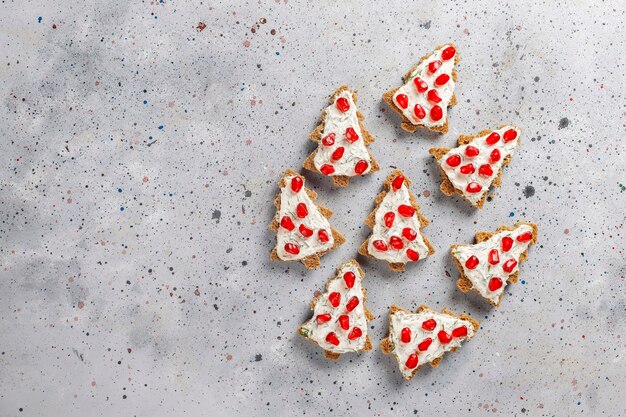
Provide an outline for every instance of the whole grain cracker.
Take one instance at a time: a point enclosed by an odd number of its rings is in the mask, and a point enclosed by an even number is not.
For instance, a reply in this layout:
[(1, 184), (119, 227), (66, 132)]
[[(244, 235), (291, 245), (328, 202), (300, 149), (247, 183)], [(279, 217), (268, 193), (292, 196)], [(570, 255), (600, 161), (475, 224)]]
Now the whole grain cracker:
[[(437, 127), (429, 127), (421, 123), (419, 124), (414, 124), (406, 117), (401, 109), (397, 107), (393, 100), (393, 96), (400, 87), (398, 87), (383, 93), (383, 100), (397, 113), (402, 117), (401, 128), (410, 133), (414, 133), (418, 128), (422, 128), (428, 130), (440, 133), (447, 133), (449, 125), (449, 113), (446, 114), (446, 121), (444, 125)], [(411, 78), (412, 74), (423, 61), (429, 58), (432, 54), (422, 56), (417, 64), (406, 73), (403, 78), (403, 84), (406, 84)], [(459, 62), (459, 54), (455, 44), (453, 43), (440, 45), (434, 48), (435, 51), (447, 45), (453, 46), (457, 51), (454, 58), (455, 60), (455, 67)], [(453, 107), (458, 103), (455, 90), (450, 102), (447, 107)], [(452, 71), (452, 78), (456, 84), (458, 74), (454, 68)]]
[[(293, 176), (298, 176), (302, 178), (303, 182), (303, 187), (309, 197), (314, 203), (322, 215), (328, 219), (330, 219), (333, 213), (330, 209), (316, 203), (317, 193), (305, 187), (306, 181), (304, 177), (288, 167), (279, 180), (279, 190), (273, 204), (276, 208), (276, 212), (269, 226), (270, 230), (277, 232), (279, 227), (280, 222), (279, 215), (280, 217), (281, 193), (280, 189), (287, 186), (286, 181), (286, 177)], [(344, 236), (331, 226), (331, 230), (334, 240), (333, 246), (324, 251), (319, 252), (300, 259), (288, 260), (283, 260), (278, 257), (276, 249), (274, 247), (270, 253), (270, 259), (275, 261), (288, 262), (298, 261), (303, 263), (307, 269), (315, 269), (320, 266), (320, 257), (335, 249), (345, 242)]]
[[(408, 190), (412, 183), (410, 179), (400, 170), (396, 169), (387, 177), (383, 184), (383, 191), (376, 196), (375, 201), (375, 206), (372, 212), (367, 217), (364, 222), (368, 226), (373, 229), (375, 222), (375, 215), (386, 194), (392, 189), (392, 181), (399, 175), (403, 176)], [(430, 222), (420, 211), (420, 207), (417, 203), (416, 198), (413, 193), (409, 189), (409, 196), (411, 204), (415, 211), (420, 223), (420, 228), (419, 232), (425, 244), (429, 250), (427, 257), (435, 253), (435, 249), (424, 234), (423, 235), (422, 229), (430, 224)], [(368, 244), (370, 237), (368, 237), (363, 244), (359, 247), (358, 252), (365, 256), (377, 259), (370, 254), (368, 250)], [(388, 262), (389, 268), (395, 272), (403, 272), (405, 269), (406, 263), (392, 263)]]
[[(514, 226), (501, 226), (494, 232), (488, 232), (480, 231), (475, 234), (475, 244), (483, 242), (489, 239), (494, 235), (503, 231), (511, 231), (522, 225), (529, 225), (533, 230), (533, 236), (527, 249), (520, 254), (519, 261), (520, 263), (526, 261), (528, 256), (528, 250), (530, 246), (536, 244), (538, 236), (538, 227), (535, 223), (518, 221)], [(456, 257), (452, 256), (453, 259), (461, 275), (457, 282), (457, 286), (463, 293), (467, 293), (469, 291), (473, 291), (477, 293), (488, 302), (495, 307), (499, 307), (504, 291), (500, 295), (496, 303), (489, 299), (483, 297), (464, 273), (464, 268)], [(515, 273), (508, 276), (507, 282), (512, 283), (517, 283), (519, 274), (519, 268)], [(462, 245), (456, 244), (450, 246), (450, 253), (457, 247)]]
[[(466, 201), (477, 208), (482, 208), (489, 194), (488, 190), (479, 201), (475, 203), (466, 198), (462, 191), (454, 187), (443, 168), (438, 164), (438, 166), (442, 175), (442, 182), (440, 188), (443, 194), (447, 196), (453, 196), (454, 194), (458, 194)], [(489, 134), (495, 130), (485, 129), (474, 135), (460, 135), (457, 142), (457, 147), (465, 145), (469, 143), (474, 139)], [(503, 167), (509, 165), (512, 159), (512, 155), (508, 154), (503, 160), (503, 162), (496, 176), (490, 186), (500, 187)], [(437, 162), (453, 148), (429, 148), (429, 153), (434, 156)], [(502, 125), (497, 128), (500, 129), (508, 125)]]
[[(375, 139), (370, 132), (366, 130), (362, 122), (366, 117), (357, 109), (357, 116), (363, 140), (370, 158), (370, 170), (368, 174), (378, 171), (380, 169), (369, 148), (370, 144), (374, 143)], [(322, 135), (325, 127), (326, 111), (324, 110), (321, 116), (321, 122), (309, 135), (310, 140), (317, 143), (322, 139)], [(314, 159), (317, 152), (317, 147), (306, 159), (303, 164), (304, 169), (322, 174), (314, 165)], [(354, 103), (357, 104), (357, 96), (355, 92), (351, 91), (347, 85), (342, 85), (332, 94), (329, 100), (329, 104), (333, 104), (337, 96), (346, 90), (351, 92)], [(337, 175), (331, 177), (334, 185), (340, 187), (345, 187), (349, 185), (351, 176), (343, 176)]]
[[(381, 349), (384, 354), (392, 354), (394, 349), (394, 344), (391, 338), (391, 328), (392, 324), (391, 319), (393, 314), (400, 311), (410, 314), (413, 312), (403, 309), (396, 305), (391, 305), (389, 313), (389, 335), (381, 340)], [(474, 329), (474, 332), (477, 332), (481, 323), (464, 313), (457, 315), (445, 307), (440, 314), (445, 314), (457, 318), (469, 321), (472, 325)], [(432, 368), (437, 368), (443, 359), (446, 353), (450, 352), (454, 352), (458, 349), (455, 347), (446, 352), (445, 352), (439, 357), (429, 362)], [(417, 373), (421, 367), (425, 365), (425, 363), (417, 366), (409, 377), (402, 376), (406, 381), (410, 381)], [(425, 305), (421, 305), (416, 311), (416, 313), (420, 313), (424, 311), (430, 311), (436, 313), (436, 311)], [(393, 355), (396, 362), (400, 365), (395, 355)]]
[[(326, 282), (324, 290), (322, 294), (329, 290), (328, 288), (331, 281), (339, 276), (339, 273), (345, 265), (352, 264), (356, 267), (359, 273), (362, 282), (364, 280), (365, 274), (363, 270), (355, 259), (350, 259), (338, 267), (334, 275), (329, 279)], [(374, 317), (370, 310), (365, 305), (367, 298), (367, 292), (363, 285), (362, 288), (364, 313), (367, 321), (372, 321)], [(370, 351), (373, 347), (368, 331), (366, 337), (366, 341), (363, 349), (356, 351), (359, 352)], [(327, 359), (336, 360), (341, 356), (341, 354), (329, 351), (324, 349), (324, 355)], [(302, 336), (310, 342), (324, 348), (314, 340), (303, 335), (302, 330), (304, 323), (298, 327), (297, 331), (298, 335)], [(310, 308), (313, 312), (318, 298), (318, 297), (314, 297), (310, 303)]]

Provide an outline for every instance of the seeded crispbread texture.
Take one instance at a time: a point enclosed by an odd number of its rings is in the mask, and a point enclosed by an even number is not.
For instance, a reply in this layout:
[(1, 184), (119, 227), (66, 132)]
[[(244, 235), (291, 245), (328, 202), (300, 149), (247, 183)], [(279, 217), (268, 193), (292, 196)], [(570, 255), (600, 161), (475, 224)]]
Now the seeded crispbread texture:
[[(286, 178), (290, 176), (300, 176), (303, 180), (303, 188), (314, 203), (322, 215), (328, 219), (330, 219), (333, 213), (331, 210), (316, 203), (317, 193), (305, 187), (306, 179), (301, 175), (289, 168), (288, 168), (281, 177), (279, 181), (279, 191), (274, 201), (274, 205), (276, 209), (275, 215), (268, 228), (276, 233), (278, 231), (280, 219), (279, 218), (280, 214), (281, 194), (280, 189), (286, 186)], [(302, 262), (307, 269), (315, 269), (320, 266), (320, 257), (335, 249), (346, 242), (343, 235), (331, 226), (331, 230), (334, 240), (334, 245), (328, 249), (314, 254), (298, 260), (283, 260), (278, 257), (276, 247), (270, 252), (270, 260), (286, 262), (298, 261)]]
[[(370, 158), (370, 171), (366, 175), (377, 171), (380, 169), (368, 146), (376, 140), (370, 132), (366, 130), (362, 122), (366, 117), (357, 109), (357, 117), (359, 121), (359, 125), (362, 135), (362, 137)], [(321, 116), (321, 123), (309, 134), (309, 139), (317, 143), (321, 141), (325, 126), (326, 112), (324, 109)], [(317, 147), (307, 158), (303, 164), (304, 169), (322, 174), (314, 165), (314, 159), (317, 152)], [(354, 103), (357, 104), (357, 96), (355, 92), (351, 91), (348, 86), (344, 85), (338, 88), (329, 99), (329, 104), (333, 104), (337, 96), (346, 90), (351, 92)], [(340, 187), (345, 187), (349, 185), (351, 176), (345, 176), (337, 175), (331, 177), (334, 185)]]
[[(536, 224), (528, 222), (518, 222), (513, 226), (501, 226), (494, 232), (477, 232), (475, 236), (475, 244), (480, 243), (489, 239), (495, 234), (505, 231), (511, 231), (522, 225), (529, 225), (533, 230), (533, 237), (527, 249), (520, 254), (519, 261), (520, 264), (527, 259), (530, 246), (536, 244), (538, 236), (538, 227)], [(483, 297), (478, 290), (474, 288), (472, 283), (464, 272), (464, 268), (456, 257), (452, 256), (453, 259), (461, 275), (457, 282), (457, 286), (463, 293), (467, 293), (469, 291), (474, 291), (495, 307), (499, 307), (504, 291), (503, 291), (498, 299), (497, 303), (487, 298)], [(506, 282), (513, 283), (517, 283), (519, 273), (519, 269), (508, 277)], [(450, 246), (450, 252), (452, 253), (454, 249), (461, 245), (456, 244)]]
[[(472, 205), (477, 208), (482, 208), (489, 193), (489, 189), (478, 202), (474, 203), (467, 199), (461, 190), (455, 188), (444, 170), (439, 166), (440, 171), (442, 174), (442, 183), (440, 188), (444, 195), (451, 196), (458, 193), (461, 197)], [(487, 135), (495, 130), (486, 129), (474, 135), (461, 135), (458, 139), (458, 146), (466, 145), (476, 138)], [(512, 159), (512, 155), (508, 154), (503, 160), (503, 163), (490, 186), (501, 187), (502, 167), (509, 165)], [(438, 161), (453, 148), (432, 148), (428, 151)], [(502, 125), (497, 129), (499, 129), (509, 125)], [(521, 141), (521, 135), (516, 139)]]
[[(419, 128), (425, 129), (441, 133), (447, 133), (449, 125), (449, 115), (447, 111), (446, 115), (446, 120), (444, 125), (440, 126), (429, 127), (424, 124), (413, 124), (404, 114), (402, 110), (393, 102), (393, 96), (400, 87), (398, 87), (384, 93), (383, 96), (384, 101), (397, 113), (402, 116), (401, 128), (410, 133), (414, 133)], [(422, 56), (417, 64), (407, 72), (403, 78), (403, 84), (406, 84), (411, 78), (412, 74), (423, 61), (429, 58), (432, 54), (428, 55)], [(453, 46), (457, 51), (454, 58), (455, 62), (455, 67), (459, 62), (459, 57), (458, 50), (454, 44), (446, 44), (435, 47), (434, 51), (447, 45)], [(448, 107), (454, 107), (457, 103), (456, 92), (454, 92)], [(455, 84), (457, 80), (457, 73), (455, 69), (453, 69), (451, 74)]]
[[(320, 297), (327, 291), (331, 281), (339, 276), (340, 271), (346, 266), (350, 264), (354, 265), (358, 271), (362, 282), (366, 275), (356, 260), (350, 259), (338, 267), (334, 276), (332, 277), (326, 282), (324, 291)], [(366, 321), (371, 321), (374, 319), (373, 315), (365, 305), (367, 298), (366, 294), (367, 292), (363, 285), (361, 287), (363, 295), (363, 305)], [(366, 335), (366, 341), (364, 347), (356, 352), (370, 351), (373, 346), (368, 332)], [(326, 350), (324, 350), (324, 355), (327, 359), (336, 360), (341, 356), (341, 354)], [(304, 323), (297, 328), (297, 333), (309, 341), (323, 348), (318, 342), (303, 335), (301, 331), (303, 327)], [(313, 312), (319, 297), (314, 297), (310, 303), (310, 308)]]
[[(392, 354), (394, 349), (394, 344), (391, 338), (391, 328), (392, 324), (391, 319), (393, 314), (400, 311), (411, 314), (410, 311), (403, 309), (396, 305), (392, 305), (389, 314), (389, 335), (381, 340), (381, 349), (384, 354)], [(480, 323), (471, 317), (463, 313), (464, 314), (457, 315), (446, 308), (440, 312), (443, 314), (469, 321), (472, 325), (474, 329), (474, 336), (480, 327)], [(443, 359), (446, 353), (450, 352), (454, 352), (458, 349), (456, 347), (448, 351), (443, 353), (440, 357), (436, 358), (430, 362), (431, 368), (437, 368)], [(417, 366), (409, 377), (405, 377), (402, 373), (403, 378), (407, 381), (409, 381), (416, 375), (419, 370), (426, 363), (424, 363)], [(437, 312), (426, 305), (421, 305), (416, 311), (417, 314), (425, 311)], [(397, 357), (393, 355), (400, 367), (405, 365), (398, 362)]]
[[(368, 226), (373, 229), (375, 222), (375, 215), (379, 207), (387, 193), (392, 190), (392, 181), (399, 175), (403, 176), (408, 189), (411, 186), (412, 182), (401, 170), (396, 169), (387, 177), (383, 184), (383, 191), (376, 196), (375, 201), (375, 207), (365, 220), (364, 223)], [(409, 189), (409, 194), (410, 202), (413, 207), (420, 222), (420, 228), (419, 232), (425, 244), (429, 250), (427, 257), (435, 253), (435, 249), (424, 234), (423, 235), (422, 229), (430, 224), (430, 221), (420, 212), (420, 208), (413, 193)], [(389, 268), (395, 272), (404, 272), (407, 263), (392, 263), (388, 262)], [(368, 243), (371, 236), (362, 244), (358, 250), (359, 253), (365, 256), (377, 259), (368, 252)]]

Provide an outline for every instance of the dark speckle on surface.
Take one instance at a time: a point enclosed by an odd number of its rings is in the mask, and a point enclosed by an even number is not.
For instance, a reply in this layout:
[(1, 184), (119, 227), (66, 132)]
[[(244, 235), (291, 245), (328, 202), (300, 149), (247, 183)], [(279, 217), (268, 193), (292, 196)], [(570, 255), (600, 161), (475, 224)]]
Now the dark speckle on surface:
[(567, 128), (569, 126), (570, 122), (570, 121), (568, 118), (564, 117), (565, 118), (561, 118), (559, 122), (559, 129)]
[(260, 362), (262, 359), (262, 355), (260, 354), (256, 354), (255, 356), (255, 360), (256, 362)]
[(524, 188), (523, 193), (526, 198), (528, 198), (534, 196), (535, 192), (535, 188), (533, 186), (529, 185), (528, 185)]

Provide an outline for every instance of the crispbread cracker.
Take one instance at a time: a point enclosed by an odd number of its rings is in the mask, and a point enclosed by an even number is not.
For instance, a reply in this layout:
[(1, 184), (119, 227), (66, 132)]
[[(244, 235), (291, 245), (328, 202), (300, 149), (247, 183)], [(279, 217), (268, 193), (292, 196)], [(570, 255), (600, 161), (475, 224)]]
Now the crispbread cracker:
[[(413, 312), (403, 309), (396, 305), (391, 305), (389, 313), (389, 335), (381, 340), (381, 349), (384, 354), (392, 354), (394, 349), (394, 343), (391, 339), (391, 331), (392, 323), (391, 319), (393, 314), (400, 311), (410, 314)], [(439, 314), (443, 314), (468, 321), (472, 324), (475, 333), (480, 328), (480, 323), (471, 317), (464, 313), (457, 315), (445, 308)], [(431, 368), (437, 368), (445, 356), (447, 352), (454, 352), (458, 349), (455, 347), (444, 353), (439, 357), (434, 359), (430, 362)], [(408, 377), (402, 376), (406, 381), (410, 381), (417, 373), (421, 367), (427, 363), (421, 363), (412, 372), (412, 374)], [(420, 313), (424, 311), (430, 311), (437, 313), (436, 311), (425, 305), (421, 305), (416, 311), (416, 313)], [(393, 355), (396, 362), (400, 366), (395, 355)]]
[[(403, 176), (408, 189), (411, 186), (412, 182), (401, 170), (396, 169), (387, 177), (383, 184), (383, 191), (376, 196), (375, 201), (375, 206), (365, 220), (364, 223), (372, 229), (373, 229), (375, 221), (375, 215), (386, 194), (392, 190), (392, 185), (393, 179), (399, 175)], [(430, 221), (420, 212), (420, 208), (413, 193), (409, 192), (410, 201), (420, 222), (420, 228), (419, 232), (425, 244), (429, 250), (427, 257), (435, 253), (435, 249), (424, 234), (423, 235), (422, 229), (430, 224)], [(359, 248), (358, 252), (365, 256), (377, 259), (370, 254), (368, 250), (368, 244), (370, 237), (368, 237)], [(403, 272), (405, 269), (406, 263), (388, 263), (389, 267), (393, 272)]]
[[(470, 200), (466, 198), (462, 191), (458, 190), (449, 179), (446, 173), (439, 164), (438, 167), (442, 175), (442, 181), (440, 188), (443, 194), (447, 196), (451, 196), (458, 193), (463, 199), (472, 205), (477, 208), (482, 208), (490, 192), (489, 191), (485, 192), (482, 198), (476, 203), (471, 202)], [(487, 135), (495, 130), (490, 129), (485, 129), (474, 135), (460, 135), (457, 142), (457, 146), (462, 146), (468, 144), (474, 139)], [(507, 155), (503, 160), (502, 165), (496, 175), (490, 186), (501, 187), (502, 171), (504, 166), (508, 166), (512, 159), (512, 155)], [(452, 148), (429, 148), (429, 153), (434, 156), (437, 162), (439, 162)], [(497, 128), (499, 129), (504, 127), (507, 125), (502, 125)]]
[[(363, 123), (364, 115), (357, 109), (357, 117), (359, 121), (359, 127), (361, 131), (363, 140), (368, 152), (370, 159), (370, 171), (366, 175), (377, 171), (381, 168), (373, 156), (369, 148), (370, 144), (374, 143), (375, 139), (371, 133), (365, 129)], [(322, 135), (325, 127), (326, 111), (324, 110), (321, 116), (321, 122), (309, 135), (310, 140), (317, 143), (322, 139)], [(358, 102), (356, 92), (350, 90), (347, 85), (342, 85), (333, 93), (329, 100), (329, 104), (333, 104), (337, 96), (344, 91), (350, 91), (355, 105)], [(316, 172), (321, 174), (314, 164), (314, 159), (317, 152), (317, 147), (306, 159), (303, 164), (304, 168), (311, 171)], [(351, 176), (344, 176), (336, 175), (331, 177), (333, 184), (338, 187), (345, 187), (349, 185)]]
[[(514, 230), (521, 225), (529, 225), (533, 230), (533, 236), (528, 247), (519, 257), (519, 262), (527, 261), (529, 246), (536, 244), (538, 237), (538, 227), (535, 223), (518, 221), (514, 226), (501, 226), (494, 232), (487, 232), (481, 231), (476, 233), (475, 238), (475, 243), (480, 243), (489, 239), (494, 235), (503, 231), (510, 231)], [(482, 296), (479, 292), (473, 285), (469, 278), (465, 275), (463, 266), (455, 256), (451, 256), (460, 273), (460, 277), (457, 281), (457, 286), (463, 293), (467, 293), (469, 291), (474, 291), (495, 307), (499, 307), (504, 291), (500, 295), (496, 303), (491, 300)], [(518, 283), (519, 268), (516, 272), (508, 276), (507, 281), (510, 283)], [(460, 245), (456, 244), (449, 247), (451, 252)]]
[[(333, 246), (326, 250), (306, 257), (301, 259), (287, 260), (283, 260), (278, 257), (275, 247), (270, 253), (270, 259), (275, 261), (288, 262), (299, 261), (303, 263), (307, 269), (314, 269), (320, 266), (320, 257), (335, 249), (345, 242), (344, 236), (331, 226), (331, 230), (334, 240)], [(276, 233), (278, 231), (280, 219), (279, 218), (280, 213), (281, 197), (280, 189), (286, 186), (286, 177), (297, 175), (301, 177), (306, 185), (304, 177), (288, 167), (281, 177), (278, 184), (279, 191), (274, 201), (274, 205), (276, 208), (276, 212), (268, 228)], [(303, 187), (322, 215), (328, 219), (332, 216), (333, 212), (329, 209), (316, 203), (317, 193), (307, 188), (303, 184)]]
[[(447, 112), (446, 116), (445, 124), (441, 126), (429, 127), (423, 124), (414, 124), (406, 117), (401, 109), (397, 107), (393, 100), (393, 96), (399, 88), (398, 87), (383, 93), (383, 100), (397, 113), (402, 117), (401, 128), (410, 133), (414, 133), (419, 128), (421, 128), (440, 133), (447, 133), (449, 125), (449, 116)], [(416, 65), (409, 70), (403, 77), (403, 84), (406, 84), (411, 78), (412, 74), (423, 61), (429, 58), (432, 54), (422, 56)], [(447, 107), (454, 107), (458, 102), (455, 91)], [(433, 50), (435, 51), (447, 45), (453, 46), (456, 50), (456, 44), (450, 43), (437, 46)], [(456, 70), (452, 69), (452, 78), (456, 84), (458, 75)], [(455, 61), (455, 67), (459, 62), (458, 50), (454, 57)]]
[[(329, 279), (326, 282), (324, 290), (322, 294), (328, 291), (330, 283), (332, 280), (338, 277), (341, 270), (347, 264), (351, 264), (357, 268), (362, 283), (363, 279), (364, 281), (365, 273), (356, 260), (350, 259), (338, 267), (334, 275)], [(373, 315), (365, 305), (367, 298), (367, 290), (362, 286), (363, 300), (363, 306), (366, 322), (374, 319)], [(356, 352), (370, 351), (373, 346), (368, 332), (367, 334), (364, 347)], [(338, 353), (324, 350), (324, 355), (327, 359), (336, 360), (342, 355)], [(310, 342), (322, 347), (314, 340), (301, 334), (305, 322), (297, 328), (297, 334), (303, 337)], [(319, 297), (314, 297), (309, 304), (312, 312), (314, 309)]]

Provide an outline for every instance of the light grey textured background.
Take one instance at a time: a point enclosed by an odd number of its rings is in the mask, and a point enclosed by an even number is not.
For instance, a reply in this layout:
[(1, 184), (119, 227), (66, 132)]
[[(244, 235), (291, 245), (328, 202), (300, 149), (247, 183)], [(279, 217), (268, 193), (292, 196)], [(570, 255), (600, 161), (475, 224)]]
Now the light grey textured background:
[[(48, 1), (4, 0), (0, 6), (0, 416), (345, 415), (446, 415), (625, 416), (626, 350), (624, 224), (626, 200), (624, 174), (626, 15), (624, 1), (471, 1), (463, 2), (355, 1)], [(295, 329), (309, 316), (308, 302), (340, 263), (352, 257), (370, 231), (362, 223), (392, 166), (400, 167), (412, 178), (419, 203), (432, 224), (425, 231), (439, 252), (400, 275), (389, 272), (385, 264), (363, 259), (370, 306), (376, 317), (370, 330), (375, 350), (327, 362), (318, 348), (295, 335)], [(286, 167), (298, 168), (314, 146), (306, 136), (314, 128), (331, 92), (342, 83), (357, 89), (366, 126), (378, 139), (371, 149), (383, 169), (377, 174), (355, 180), (348, 189), (333, 189), (328, 180), (307, 172), (308, 183), (335, 213), (331, 223), (347, 237), (347, 244), (323, 258), (321, 269), (307, 272), (301, 265), (269, 262), (274, 236), (268, 229), (278, 177)], [(472, 133), (507, 122), (523, 127), (522, 146), (503, 176), (503, 185), (480, 212), (440, 193), (440, 175), (427, 151), (432, 146), (452, 146), (460, 133)], [(410, 384), (403, 382), (395, 363), (381, 353), (377, 343), (387, 332), (387, 309), (393, 302), (411, 310), (422, 304), (471, 314), (483, 323), (478, 335), (435, 369), (423, 369)], [(458, 273), (447, 252), (449, 244), (470, 242), (475, 232), (526, 219), (540, 224), (540, 241), (521, 268), (521, 282), (508, 288), (500, 309), (491, 309), (478, 297), (462, 295), (454, 286)], [(457, 43), (460, 56), (457, 106), (451, 112), (449, 134), (406, 134), (381, 98), (420, 57), (448, 40)]]

